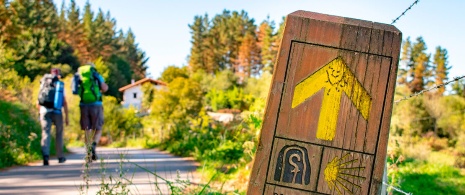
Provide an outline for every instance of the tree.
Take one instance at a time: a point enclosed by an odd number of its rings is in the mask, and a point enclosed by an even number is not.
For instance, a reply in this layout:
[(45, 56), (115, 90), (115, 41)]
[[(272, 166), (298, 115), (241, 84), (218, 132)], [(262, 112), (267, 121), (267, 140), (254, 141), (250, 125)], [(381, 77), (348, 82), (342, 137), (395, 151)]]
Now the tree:
[(254, 35), (247, 33), (244, 37), (240, 46), (239, 49), (238, 57), (234, 64), (236, 73), (241, 78), (240, 81), (241, 82), (246, 78), (250, 77), (252, 74), (255, 75), (259, 75), (261, 70), (261, 65), (259, 61), (259, 50), (258, 50), (256, 41)]
[(94, 27), (93, 23), (94, 17), (94, 13), (91, 8), (91, 4), (87, 1), (84, 7), (83, 24), (85, 35), (86, 40), (88, 40), (89, 41), (91, 37), (90, 35), (94, 32)]
[[(444, 84), (444, 82), (448, 80), (448, 71), (451, 67), (448, 64), (447, 60), (448, 56), (447, 54), (447, 50), (442, 48), (439, 45), (436, 49), (434, 56), (434, 60), (433, 62), (435, 69), (435, 83), (436, 85), (440, 85)], [(437, 89), (437, 94), (442, 96), (445, 90), (445, 86)]]
[(64, 22), (62, 22), (62, 33), (60, 33), (60, 39), (67, 43), (72, 47), (74, 51), (74, 55), (78, 56), (80, 63), (85, 63), (91, 61), (89, 52), (87, 47), (88, 45), (88, 41), (85, 37), (85, 33), (83, 24), (80, 18), (80, 9), (76, 4), (74, 0), (72, 0), (71, 5), (67, 13), (67, 20)]
[(412, 93), (416, 93), (422, 91), (425, 87), (425, 85), (427, 81), (427, 67), (429, 62), (429, 58), (430, 56), (424, 53), (422, 53), (415, 59), (415, 63), (414, 76), (412, 81), (410, 84), (411, 91)]
[(9, 42), (15, 34), (14, 30), (15, 30), (12, 19), (11, 18), (12, 15), (10, 7), (9, 2), (8, 0), (0, 0), (0, 42)]
[(118, 90), (119, 88), (124, 86), (130, 83), (132, 74), (131, 68), (129, 63), (122, 57), (118, 55), (112, 55), (106, 64), (109, 70), (109, 75), (108, 82), (109, 88), (107, 92), (106, 93), (115, 97), (120, 101), (121, 99), (121, 94)]
[(173, 65), (166, 67), (162, 73), (161, 77), (160, 78), (161, 81), (168, 83), (172, 82), (174, 80), (179, 77), (185, 78), (189, 78), (188, 73), (186, 67), (184, 67), (180, 68)]
[(452, 86), (452, 93), (456, 95), (458, 95), (464, 97), (465, 97), (465, 80), (458, 80), (454, 82)]
[(132, 78), (138, 80), (144, 78), (145, 78), (147, 69), (146, 62), (149, 60), (146, 56), (145, 52), (144, 52), (138, 48), (138, 44), (135, 41), (135, 36), (131, 29), (129, 29), (119, 49), (120, 51), (120, 55), (123, 56), (130, 65), (131, 69), (133, 73)]
[[(247, 39), (244, 37), (248, 34), (256, 39), (255, 31), (257, 30), (253, 19), (250, 19), (245, 11), (240, 11), (242, 12), (224, 10), (222, 14), (216, 15), (209, 23), (207, 15), (204, 17), (198, 16), (194, 18), (194, 24), (190, 25), (193, 45), (191, 51), (189, 64), (191, 71), (195, 72), (198, 68), (203, 68), (207, 73), (212, 74), (222, 70), (229, 69), (236, 72), (240, 49), (243, 41)], [(250, 36), (246, 41), (251, 41)]]
[(273, 40), (274, 22), (270, 21), (268, 16), (267, 20), (263, 21), (260, 25), (258, 29), (257, 36), (257, 44), (260, 51), (260, 64), (264, 67), (264, 71), (272, 72), (274, 60), (275, 59), (276, 51), (273, 47)]
[(115, 26), (114, 21), (110, 16), (108, 12), (106, 16), (100, 8), (99, 11), (95, 19), (93, 20), (90, 28), (91, 32), (89, 32), (88, 37), (89, 44), (88, 45), (88, 51), (90, 52), (89, 56), (89, 60), (92, 61), (98, 58), (98, 57), (102, 57), (106, 62), (112, 56), (113, 52), (113, 48), (114, 42), (115, 32), (113, 28)]
[(411, 48), (411, 44), (410, 37), (406, 37), (408, 38), (403, 42), (402, 46), (401, 59), (401, 60), (400, 66), (398, 74), (398, 83), (401, 84), (407, 84), (410, 75), (413, 75), (413, 73), (411, 73), (410, 58)]
[(425, 133), (434, 129), (435, 120), (427, 110), (426, 107), (425, 100), (426, 98), (419, 97), (410, 99), (394, 107), (392, 120), (391, 121), (391, 131), (397, 134), (405, 136), (419, 136)]
[(167, 90), (164, 89), (160, 89), (155, 92), (155, 96), (152, 104), (151, 111), (152, 109), (151, 115), (156, 118), (156, 120), (170, 128), (176, 125), (185, 125), (189, 120), (197, 117), (199, 112), (202, 107), (202, 92), (199, 83), (194, 80), (182, 77), (178, 77), (168, 83)]
[(143, 95), (142, 100), (141, 106), (141, 110), (142, 112), (146, 112), (149, 108), (150, 110), (151, 103), (153, 102), (156, 90), (156, 89), (152, 83), (150, 82), (145, 82), (141, 87)]
[(59, 28), (56, 8), (51, 0), (45, 0), (35, 1), (27, 0), (23, 1), (17, 0), (11, 2), (9, 8), (11, 12), (10, 18), (15, 27), (15, 35), (6, 43), (8, 47), (14, 48), (16, 50), (17, 58), (14, 67), (20, 76), (27, 76), (32, 79), (39, 75), (49, 71), (52, 66), (61, 66), (66, 69), (70, 68), (59, 64), (63, 64), (62, 59), (66, 59), (63, 55), (68, 56), (66, 48), (63, 44), (57, 37), (58, 30)]
[(465, 99), (462, 97), (454, 95), (447, 96), (441, 97), (440, 101), (435, 103), (440, 106), (443, 111), (442, 117), (438, 118), (437, 124), (439, 128), (441, 128), (444, 132), (446, 134), (452, 139), (456, 139), (458, 135), (465, 133), (462, 129), (465, 129), (465, 123), (462, 122), (465, 120), (465, 114), (464, 116), (465, 108)]
[(425, 43), (422, 37), (418, 37), (415, 42), (409, 47), (410, 43), (408, 39), (404, 44), (403, 48), (404, 48), (401, 59), (405, 59), (408, 58), (408, 59), (404, 67), (406, 68), (401, 71), (401, 77), (400, 81), (406, 84), (409, 88), (411, 93), (415, 93), (420, 91), (424, 89), (426, 85), (430, 85), (430, 78), (432, 75), (430, 65), (430, 54), (426, 53), (427, 48)]
[(205, 40), (206, 40), (209, 26), (208, 16), (206, 13), (205, 16), (194, 16), (194, 23), (188, 27), (191, 29), (192, 39), (191, 41), (192, 45), (190, 54), (189, 59), (189, 68), (191, 72), (195, 72), (200, 69), (206, 70), (207, 72), (213, 73), (212, 67), (207, 67), (207, 62), (205, 51), (206, 51)]

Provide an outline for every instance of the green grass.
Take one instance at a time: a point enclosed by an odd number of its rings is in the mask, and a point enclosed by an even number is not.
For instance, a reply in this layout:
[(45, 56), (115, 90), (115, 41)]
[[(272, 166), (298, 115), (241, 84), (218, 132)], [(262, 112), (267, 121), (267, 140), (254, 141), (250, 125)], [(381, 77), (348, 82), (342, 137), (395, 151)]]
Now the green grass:
[[(399, 169), (390, 173), (390, 178), (396, 178), (394, 179), (400, 183), (397, 186), (404, 191), (418, 195), (430, 195), (453, 194), (465, 194), (465, 176), (460, 173), (460, 170), (449, 165), (437, 163), (413, 161), (406, 163), (398, 168)], [(401, 193), (394, 192), (394, 194), (399, 194)]]
[(9, 166), (25, 164), (32, 161), (40, 159), (41, 155), (41, 148), (40, 143), (41, 129), (37, 119), (32, 116), (25, 105), (1, 101), (0, 102), (0, 160), (0, 168), (10, 167)]
[(446, 151), (443, 151), (439, 152), (431, 152), (429, 156), (427, 161), (430, 162), (434, 162), (438, 164), (453, 166), (455, 161), (455, 157), (448, 152)]

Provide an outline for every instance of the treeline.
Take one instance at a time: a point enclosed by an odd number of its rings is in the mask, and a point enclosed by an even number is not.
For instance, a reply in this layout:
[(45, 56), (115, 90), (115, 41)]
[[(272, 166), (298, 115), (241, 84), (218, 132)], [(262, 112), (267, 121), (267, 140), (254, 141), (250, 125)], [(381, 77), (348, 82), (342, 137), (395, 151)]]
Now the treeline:
[(449, 76), (449, 71), (452, 67), (448, 61), (448, 53), (446, 49), (440, 46), (436, 47), (433, 54), (427, 52), (427, 46), (422, 37), (418, 37), (415, 41), (411, 41), (409, 37), (403, 42), (399, 66), (398, 81), (396, 89), (397, 98), (408, 96), (436, 86), (441, 86), (433, 90), (427, 92), (420, 98), (411, 98), (403, 103), (395, 104), (392, 124), (391, 126), (392, 132), (407, 136), (422, 136), (429, 133), (434, 133), (435, 136), (443, 137), (449, 139), (454, 144), (457, 140), (459, 135), (465, 136), (461, 123), (465, 119), (464, 115), (465, 103), (464, 85), (463, 81), (457, 81), (449, 87), (451, 90), (447, 91), (446, 86), (442, 86), (446, 81), (450, 80)]
[(8, 70), (10, 74), (16, 74), (21, 77), (27, 77), (32, 80), (50, 71), (50, 67), (60, 67), (65, 75), (75, 72), (79, 66), (87, 62), (93, 62), (97, 64), (97, 68), (103, 73), (110, 87), (108, 94), (120, 98), (118, 88), (127, 84), (133, 79), (140, 79), (146, 76), (146, 63), (148, 59), (143, 51), (139, 48), (134, 35), (130, 29), (125, 32), (116, 29), (116, 20), (112, 18), (109, 12), (104, 13), (100, 8), (97, 13), (92, 10), (89, 0), (82, 10), (77, 6), (75, 0), (70, 1), (68, 8), (63, 2), (59, 10), (51, 0), (0, 0), (0, 70), (4, 71)]
[[(418, 37), (413, 43), (409, 36), (403, 43), (401, 56), (400, 67), (398, 77), (398, 84), (407, 86), (411, 93), (416, 93), (434, 85), (441, 85), (448, 80), (448, 74), (451, 67), (448, 63), (448, 54), (446, 49), (440, 46), (436, 46), (434, 55), (427, 53), (427, 47), (425, 42), (422, 37)], [(442, 96), (445, 91), (444, 87), (436, 89), (435, 94)]]
[[(428, 53), (427, 44), (421, 36), (412, 41), (409, 37), (403, 41), (399, 65), (398, 80), (394, 100), (403, 100), (394, 104), (390, 128), (387, 169), (390, 184), (413, 194), (420, 194), (426, 191), (433, 191), (437, 194), (464, 194), (465, 178), (460, 169), (465, 168), (465, 110), (464, 81), (457, 81), (450, 86), (441, 86), (447, 81), (451, 80), (449, 73), (452, 66), (448, 61), (449, 56), (447, 50), (440, 46), (435, 47), (432, 53)], [(421, 96), (409, 97), (419, 92), (423, 92)], [(427, 175), (427, 178), (418, 178), (418, 175)], [(422, 91), (431, 88), (435, 90)]]
[(192, 46), (189, 58), (189, 69), (193, 72), (202, 69), (208, 73), (213, 74), (223, 70), (229, 70), (242, 78), (260, 75), (264, 70), (272, 73), (284, 26), (284, 21), (276, 28), (274, 21), (267, 20), (263, 21), (257, 26), (254, 19), (249, 17), (245, 11), (232, 11), (224, 10), (222, 14), (219, 14), (210, 19), (208, 14), (195, 16), (193, 23), (189, 25), (191, 30), (192, 40), (191, 39)]

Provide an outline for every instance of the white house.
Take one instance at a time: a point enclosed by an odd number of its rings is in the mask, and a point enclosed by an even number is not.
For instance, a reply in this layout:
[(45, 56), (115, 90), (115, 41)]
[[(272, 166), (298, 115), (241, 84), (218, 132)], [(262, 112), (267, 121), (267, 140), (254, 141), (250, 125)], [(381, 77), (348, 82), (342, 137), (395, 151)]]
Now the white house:
[(125, 86), (120, 88), (119, 91), (123, 93), (123, 101), (122, 103), (123, 107), (127, 107), (132, 106), (138, 109), (142, 108), (141, 107), (142, 99), (143, 97), (142, 84), (149, 82), (154, 85), (155, 89), (159, 89), (162, 87), (166, 86), (166, 83), (162, 82), (163, 81), (156, 80), (149, 78), (145, 78), (135, 82), (132, 80), (131, 84)]

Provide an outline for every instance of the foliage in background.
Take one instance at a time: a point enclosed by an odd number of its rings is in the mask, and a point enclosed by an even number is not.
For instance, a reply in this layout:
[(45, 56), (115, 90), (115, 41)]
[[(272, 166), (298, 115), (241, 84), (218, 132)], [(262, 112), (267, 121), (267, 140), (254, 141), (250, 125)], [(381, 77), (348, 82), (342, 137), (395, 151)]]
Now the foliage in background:
[[(458, 81), (452, 87), (452, 91), (446, 91), (446, 87), (427, 92), (423, 95), (394, 104), (391, 122), (391, 127), (388, 150), (388, 169), (389, 183), (407, 192), (415, 194), (465, 194), (465, 176), (462, 171), (465, 166), (465, 153), (463, 149), (465, 141), (465, 127), (463, 122), (465, 118), (465, 100), (463, 92), (463, 81)], [(395, 100), (410, 95), (433, 85), (442, 85), (448, 78), (448, 70), (449, 70), (447, 50), (439, 46), (436, 48), (434, 56), (426, 53), (426, 42), (419, 36), (414, 43), (408, 37), (403, 44)], [(390, 189), (392, 194), (397, 194), (394, 190)]]
[(209, 74), (215, 74), (224, 70), (229, 70), (243, 79), (256, 76), (260, 76), (264, 71), (272, 73), (277, 52), (282, 37), (283, 21), (277, 31), (275, 31), (274, 21), (266, 20), (260, 23), (259, 28), (255, 23), (254, 19), (250, 18), (247, 12), (243, 11), (233, 11), (225, 10), (220, 14), (218, 14), (211, 18), (207, 15), (199, 15), (194, 17), (194, 22), (189, 26), (192, 37), (191, 41), (192, 45), (189, 57), (188, 69), (192, 72), (202, 70)]
[[(248, 177), (239, 175), (244, 174), (245, 167), (250, 170), (253, 157), (258, 143), (258, 139), (265, 102), (272, 76), (265, 72), (263, 77), (255, 78), (250, 78), (241, 83), (236, 75), (228, 69), (212, 74), (199, 70), (191, 74), (186, 79), (186, 74), (181, 74), (185, 68), (169, 67), (161, 76), (171, 78), (167, 88), (155, 91), (150, 115), (144, 120), (144, 124), (152, 126), (146, 128), (159, 142), (160, 147), (174, 154), (185, 156), (192, 156), (205, 165), (202, 172), (206, 174), (205, 179), (209, 179), (216, 174), (212, 187), (218, 182), (233, 181), (240, 177), (242, 183), (230, 184), (244, 191), (243, 187)], [(233, 109), (238, 111), (242, 114), (233, 114), (233, 121), (225, 123), (213, 120), (207, 113), (223, 109)]]
[(146, 63), (148, 59), (145, 54), (138, 46), (135, 40), (135, 36), (129, 28), (127, 32), (116, 29), (116, 21), (111, 16), (109, 12), (105, 13), (100, 9), (97, 13), (93, 12), (90, 3), (86, 3), (84, 10), (80, 10), (75, 1), (71, 1), (67, 8), (64, 3), (58, 10), (53, 1), (45, 0), (8, 0), (0, 2), (0, 69), (13, 70), (21, 77), (27, 77), (31, 80), (48, 72), (53, 67), (61, 68), (64, 76), (74, 73), (80, 65), (89, 62), (95, 62), (98, 69), (102, 72), (110, 87), (107, 94), (116, 97), (120, 102), (121, 98), (119, 88), (129, 83), (133, 79), (137, 80), (145, 77), (147, 67)]
[[(135, 146), (152, 147), (157, 145), (175, 154), (194, 157), (204, 165), (203, 169), (209, 180), (214, 174), (218, 189), (223, 192), (244, 192), (257, 146), (267, 97), (284, 26), (284, 21), (276, 28), (273, 21), (265, 20), (258, 25), (245, 11), (225, 11), (211, 18), (207, 15), (194, 17), (194, 21), (191, 25), (192, 45), (187, 67), (168, 66), (163, 73), (160, 79), (168, 84), (166, 88), (156, 89), (144, 86), (143, 111), (151, 112), (145, 116), (131, 108), (125, 109), (120, 107), (121, 95), (118, 89), (132, 80), (145, 77), (147, 57), (137, 44), (131, 28), (126, 32), (116, 30), (116, 21), (109, 15), (100, 10), (94, 14), (88, 1), (82, 11), (73, 0), (67, 8), (64, 3), (59, 10), (48, 0), (9, 0), (0, 2), (0, 93), (9, 103), (0, 102), (1, 110), (12, 110), (11, 114), (2, 113), (0, 130), (2, 149), (10, 145), (12, 150), (1, 150), (2, 159), (9, 159), (4, 166), (23, 163), (37, 158), (38, 151), (28, 149), (39, 141), (33, 136), (40, 134), (40, 129), (34, 121), (37, 111), (34, 106), (37, 99), (39, 78), (53, 67), (63, 68), (65, 86), (70, 86), (71, 75), (82, 64), (92, 60), (111, 88), (103, 100), (105, 120), (103, 136), (105, 142), (114, 146)], [(457, 81), (452, 88), (452, 92), (441, 89), (428, 93), (421, 97), (413, 98), (394, 105), (391, 127), (391, 140), (389, 160), (389, 172), (390, 182), (404, 190), (415, 193), (429, 192), (448, 194), (463, 194), (465, 178), (458, 168), (465, 168), (465, 127), (463, 122), (465, 118), (464, 81)], [(441, 84), (448, 79), (448, 54), (446, 49), (438, 46), (433, 54), (427, 53), (426, 41), (419, 37), (412, 42), (408, 37), (403, 44), (395, 98), (411, 95), (435, 84)], [(79, 97), (71, 94), (68, 87), (65, 91), (69, 105), (70, 126), (66, 128), (65, 138), (68, 143), (82, 146), (83, 134), (79, 126)], [(207, 114), (211, 111), (220, 111), (224, 109), (240, 110), (241, 114), (235, 114), (233, 121), (226, 123), (215, 121)], [(13, 143), (10, 138), (20, 134), (19, 142)], [(23, 105), (9, 102), (22, 102)], [(24, 120), (17, 119), (26, 116)]]
[[(14, 165), (18, 165), (25, 164), (33, 160), (40, 159), (42, 155), (41, 152), (40, 141), (41, 129), (37, 118), (29, 113), (27, 106), (23, 104), (6, 102), (0, 99), (0, 147), (2, 148), (0, 151), (0, 168), (8, 167)], [(51, 155), (55, 154), (53, 148), (51, 151)]]

